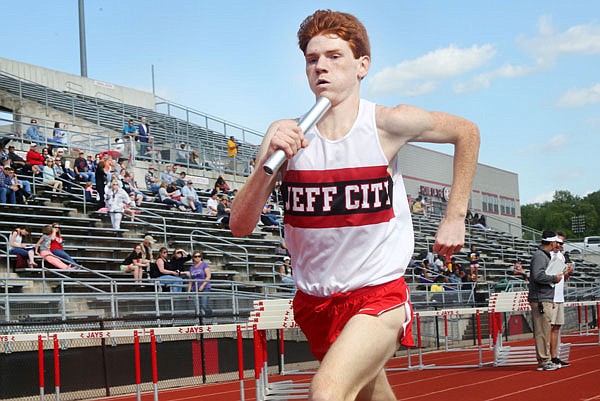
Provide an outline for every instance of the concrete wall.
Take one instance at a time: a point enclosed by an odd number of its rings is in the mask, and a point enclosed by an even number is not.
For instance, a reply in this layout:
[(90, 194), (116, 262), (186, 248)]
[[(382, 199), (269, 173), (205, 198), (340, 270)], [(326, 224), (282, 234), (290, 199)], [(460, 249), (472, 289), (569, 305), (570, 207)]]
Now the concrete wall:
[(41, 84), (53, 89), (61, 91), (67, 91), (119, 102), (155, 110), (155, 100), (152, 93), (125, 87), (102, 81), (91, 78), (85, 78), (78, 75), (66, 73), (3, 58), (0, 58), (0, 71), (13, 75), (26, 80)]

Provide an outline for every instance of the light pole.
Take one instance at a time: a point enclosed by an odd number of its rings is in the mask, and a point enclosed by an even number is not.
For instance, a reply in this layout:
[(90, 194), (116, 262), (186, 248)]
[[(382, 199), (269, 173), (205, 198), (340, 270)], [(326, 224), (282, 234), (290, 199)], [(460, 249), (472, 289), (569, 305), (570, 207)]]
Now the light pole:
[(78, 0), (79, 8), (79, 29), (80, 51), (80, 55), (81, 77), (87, 77), (87, 59), (86, 50), (85, 27), (84, 4), (84, 0)]

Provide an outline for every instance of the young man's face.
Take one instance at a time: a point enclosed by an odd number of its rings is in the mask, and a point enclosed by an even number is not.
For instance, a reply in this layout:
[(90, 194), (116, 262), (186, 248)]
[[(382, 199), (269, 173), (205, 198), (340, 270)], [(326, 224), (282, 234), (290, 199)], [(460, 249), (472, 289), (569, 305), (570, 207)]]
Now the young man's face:
[(306, 72), (310, 88), (318, 97), (325, 96), (331, 100), (351, 94), (360, 89), (360, 80), (367, 74), (370, 64), (369, 56), (362, 56), (356, 60), (348, 43), (335, 35), (319, 35), (312, 38), (309, 42), (305, 51)]

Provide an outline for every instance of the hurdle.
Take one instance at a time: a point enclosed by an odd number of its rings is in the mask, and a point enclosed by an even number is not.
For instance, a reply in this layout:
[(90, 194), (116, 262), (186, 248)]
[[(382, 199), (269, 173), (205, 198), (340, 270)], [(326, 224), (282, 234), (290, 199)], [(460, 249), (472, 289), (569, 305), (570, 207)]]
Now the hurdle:
[(590, 310), (593, 314), (594, 308), (596, 312), (596, 322), (598, 322), (600, 315), (600, 302), (596, 301), (582, 301), (578, 302), (566, 302), (564, 307), (577, 307), (578, 315), (578, 323), (579, 331), (576, 333), (572, 333), (564, 335), (566, 337), (586, 337), (597, 336), (597, 342), (572, 343), (571, 346), (581, 346), (600, 345), (600, 330), (597, 326), (595, 335), (590, 329), (590, 323), (588, 319), (588, 310)]
[(291, 380), (287, 380), (269, 383), (268, 376), (268, 367), (266, 343), (266, 330), (278, 330), (280, 334), (279, 355), (281, 366), (284, 366), (283, 344), (284, 338), (282, 329), (298, 327), (293, 318), (292, 299), (254, 300), (254, 309), (251, 313), (247, 324), (253, 327), (254, 341), (256, 397), (257, 401), (276, 400), (307, 399), (309, 383), (295, 383)]

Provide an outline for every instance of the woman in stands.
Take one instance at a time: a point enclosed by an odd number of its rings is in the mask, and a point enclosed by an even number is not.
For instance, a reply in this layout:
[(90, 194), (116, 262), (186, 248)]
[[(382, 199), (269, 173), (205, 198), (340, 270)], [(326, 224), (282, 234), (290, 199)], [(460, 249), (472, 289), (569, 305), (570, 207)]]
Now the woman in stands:
[(98, 193), (99, 200), (98, 205), (99, 209), (104, 208), (105, 206), (105, 187), (108, 183), (107, 176), (105, 170), (105, 161), (100, 160), (96, 167), (95, 173), (96, 189)]
[(34, 259), (34, 247), (31, 245), (24, 244), (23, 241), (31, 242), (31, 237), (30, 230), (25, 227), (16, 227), (11, 233), (9, 239), (9, 253), (12, 255), (18, 255), (27, 260), (28, 268), (33, 268), (38, 266)]
[(172, 198), (173, 195), (180, 191), (179, 190), (171, 192), (168, 192), (167, 188), (168, 184), (164, 181), (162, 181), (158, 193), (158, 197), (161, 203), (176, 207), (181, 211), (185, 211), (186, 209), (183, 203)]
[(211, 285), (210, 281), (211, 277), (211, 270), (207, 263), (203, 260), (203, 256), (201, 252), (193, 252), (192, 265), (190, 268), (189, 272), (191, 280), (188, 285), (188, 292), (202, 292), (204, 293), (201, 298), (201, 308), (205, 316), (212, 315), (212, 310), (208, 306), (208, 300), (209, 302), (208, 294), (211, 289)]
[(171, 292), (182, 292), (183, 282), (179, 272), (172, 270), (168, 260), (168, 251), (166, 247), (161, 247), (158, 253), (158, 257), (155, 263), (150, 263), (150, 278), (157, 279), (161, 286), (169, 286)]
[(63, 187), (63, 183), (58, 179), (55, 173), (54, 166), (54, 161), (51, 157), (46, 160), (46, 164), (43, 169), (43, 180), (44, 184), (51, 186), (53, 188), (52, 192), (62, 191)]
[(64, 249), (64, 241), (60, 233), (59, 223), (53, 223), (52, 227), (55, 237), (51, 238), (50, 247), (50, 251), (56, 256), (64, 260), (73, 265), (78, 265), (72, 258)]
[(126, 272), (133, 272), (134, 279), (136, 283), (140, 283), (143, 276), (143, 272), (149, 264), (149, 262), (143, 262), (141, 245), (137, 244), (134, 248), (130, 254), (126, 257), (120, 266), (121, 271)]
[(42, 230), (43, 235), (38, 241), (35, 246), (35, 253), (39, 255), (47, 262), (53, 266), (60, 269), (65, 270), (71, 270), (72, 266), (64, 262), (60, 259), (52, 254), (50, 250), (50, 244), (52, 240), (55, 236), (55, 231), (51, 225), (45, 225)]
[(230, 192), (230, 188), (224, 179), (221, 175), (219, 175), (215, 183), (215, 188), (220, 188), (223, 192), (228, 193)]

